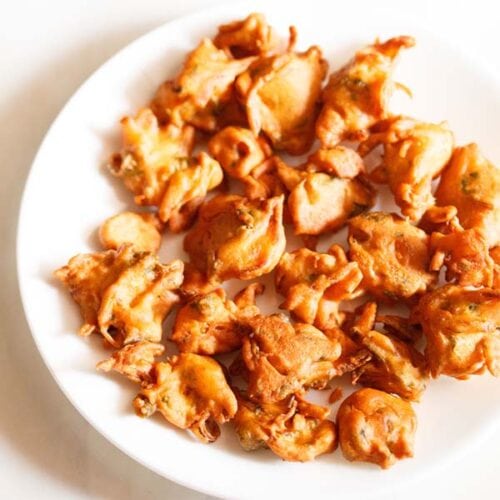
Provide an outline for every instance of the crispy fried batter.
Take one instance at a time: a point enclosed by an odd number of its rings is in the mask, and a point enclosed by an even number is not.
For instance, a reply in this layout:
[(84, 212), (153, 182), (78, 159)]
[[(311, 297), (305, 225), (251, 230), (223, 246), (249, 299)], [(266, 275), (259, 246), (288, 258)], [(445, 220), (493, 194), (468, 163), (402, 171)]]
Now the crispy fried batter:
[(161, 344), (145, 341), (140, 341), (126, 345), (119, 350), (113, 353), (111, 357), (98, 363), (96, 369), (107, 372), (113, 370), (125, 376), (133, 382), (142, 383), (150, 383), (153, 381), (152, 374), (153, 366), (155, 362), (155, 358), (161, 356), (166, 348)]
[(217, 127), (217, 114), (221, 107), (231, 99), (233, 86), (236, 77), (245, 70), (254, 61), (256, 57), (248, 57), (241, 59), (234, 59), (223, 50), (219, 49), (208, 39), (203, 39), (195, 50), (191, 52), (185, 61), (182, 71), (174, 81), (168, 81), (160, 86), (151, 104), (152, 109), (161, 121), (173, 123), (177, 125), (187, 123), (206, 131), (214, 131)]
[(487, 160), (480, 152), (477, 144), (470, 144), (463, 147), (456, 148), (449, 166), (443, 172), (439, 185), (435, 194), (438, 205), (443, 206), (451, 205), (456, 207), (460, 224), (466, 229), (476, 228), (483, 232), (489, 247), (500, 245), (500, 169)]
[(364, 278), (361, 286), (378, 298), (388, 301), (410, 298), (417, 294), (423, 293), (436, 279), (436, 273), (429, 272), (430, 257), (428, 248), (429, 238), (425, 232), (396, 215), (382, 212), (371, 212), (355, 217), (349, 221), (349, 232), (350, 258), (358, 263)]
[(169, 178), (159, 209), (159, 216), (162, 221), (168, 223), (171, 231), (178, 232), (187, 228), (193, 220), (193, 217), (209, 190), (213, 189), (221, 183), (223, 179), (223, 172), (219, 163), (204, 152), (202, 152), (190, 160), (189, 166), (176, 172)]
[(348, 261), (344, 251), (340, 246), (334, 245), (325, 253), (320, 253), (303, 248), (290, 253), (283, 254), (275, 272), (275, 280), (276, 290), (286, 298), (280, 307), (291, 312), (297, 320), (314, 325), (321, 329), (334, 327), (342, 323), (343, 317), (338, 308), (341, 300), (349, 300), (357, 296), (356, 290), (363, 277), (357, 263)]
[(279, 41), (274, 29), (267, 23), (263, 14), (257, 13), (252, 13), (243, 20), (234, 21), (224, 25), (219, 26), (217, 35), (214, 39), (214, 43), (217, 48), (228, 50), (236, 58), (251, 56), (263, 56), (276, 49)]
[(431, 181), (439, 175), (449, 162), (453, 151), (454, 143), (453, 133), (449, 129), (447, 123), (434, 124), (421, 122), (407, 117), (393, 117), (380, 123), (375, 127), (374, 132), (365, 142), (361, 144), (359, 150), (363, 156), (380, 144), (384, 145), (383, 163), (372, 172), (371, 177), (379, 181), (388, 183), (397, 203), (403, 214), (413, 220), (419, 220), (427, 209), (434, 204), (434, 198), (431, 192)]
[(248, 391), (249, 397), (257, 401), (269, 402), (278, 401), (307, 387), (324, 388), (328, 382), (336, 373), (334, 364), (341, 354), (341, 346), (324, 335), (321, 331), (310, 325), (300, 323), (292, 325), (281, 315), (256, 316), (248, 320), (251, 330), (249, 335), (243, 339), (242, 355), (248, 373), (249, 383)]
[(276, 266), (285, 248), (285, 237), (282, 221), (283, 197), (252, 201), (236, 195), (220, 195), (206, 202), (200, 209), (198, 221), (184, 239), (184, 248), (189, 255), (192, 263), (200, 272), (204, 273), (209, 282), (220, 282), (233, 278), (248, 280), (253, 279), (269, 272)]
[(409, 403), (395, 396), (371, 388), (364, 388), (357, 391), (347, 398), (341, 405), (337, 417), (337, 423), (339, 435), (339, 443), (345, 458), (350, 461), (360, 461), (374, 463), (385, 469), (395, 464), (396, 460), (413, 456), (414, 436), (417, 425), (416, 415)]
[(298, 396), (290, 396), (278, 402), (257, 404), (249, 400), (244, 395), (238, 394), (238, 410), (232, 422), (235, 428), (242, 447), (247, 451), (252, 451), (263, 447), (269, 448), (277, 455), (285, 460), (302, 462), (312, 460), (321, 454), (333, 452), (337, 445), (337, 438), (335, 424), (325, 418), (330, 414), (328, 409), (308, 402)]
[(480, 289), (469, 289), (453, 285), (446, 285), (424, 295), (421, 299), (414, 315), (421, 325), (427, 341), (425, 352), (432, 376), (447, 375), (460, 379), (464, 379), (473, 374), (480, 374), (487, 369), (495, 376), (500, 376), (500, 291), (486, 288)]
[(360, 315), (351, 332), (352, 338), (372, 353), (372, 360), (358, 368), (353, 373), (352, 382), (397, 394), (406, 400), (418, 401), (426, 388), (427, 370), (424, 356), (413, 347), (389, 334), (384, 334), (374, 330), (377, 307), (375, 303), (366, 303)]
[(390, 39), (383, 43), (377, 42), (357, 52), (354, 58), (346, 65), (331, 75), (328, 83), (323, 92), (323, 107), (316, 124), (316, 134), (323, 146), (331, 147), (346, 139), (353, 140), (361, 140), (366, 137), (368, 129), (380, 120), (388, 117), (388, 104), (395, 85), (391, 77), (394, 65), (394, 61), (401, 49), (411, 47), (416, 43), (412, 37), (402, 36)]
[(183, 353), (171, 358), (166, 362), (154, 363), (154, 382), (142, 388), (133, 403), (137, 414), (142, 417), (148, 417), (158, 411), (163, 415), (168, 422), (182, 429), (190, 429), (201, 442), (213, 442), (220, 436), (219, 424), (225, 423), (235, 415), (237, 408), (237, 401), (226, 380), (221, 366), (211, 358), (190, 353)]
[(321, 147), (308, 157), (307, 171), (321, 171), (337, 177), (348, 179), (353, 179), (365, 171), (363, 160), (355, 150), (340, 145), (329, 148)]
[(127, 117), (121, 120), (123, 139), (123, 148), (121, 152), (113, 155), (110, 162), (109, 168), (112, 174), (122, 179), (126, 187), (135, 195), (134, 200), (137, 205), (159, 205), (166, 187), (166, 183), (173, 173), (179, 169), (183, 168), (187, 158), (191, 153), (194, 143), (194, 128), (183, 124), (175, 125), (171, 124), (160, 126), (156, 117), (148, 107), (139, 111), (135, 118)]
[(99, 232), (99, 236), (101, 243), (105, 249), (111, 249), (115, 250), (124, 244), (132, 244), (137, 251), (142, 252), (150, 252), (155, 253), (159, 250), (161, 243), (161, 235), (162, 225), (157, 216), (152, 213), (138, 213), (125, 211), (106, 220), (101, 226)]
[(186, 304), (178, 311), (171, 338), (177, 345), (181, 352), (191, 352), (199, 354), (214, 355), (233, 351), (241, 346), (243, 337), (249, 330), (245, 322), (248, 318), (259, 314), (259, 310), (255, 304), (255, 293), (263, 293), (263, 284), (253, 284), (240, 292), (234, 302), (228, 299), (224, 290), (220, 288), (206, 295), (195, 298)]
[(493, 278), (493, 282), (492, 287), (496, 290), (500, 290), (500, 245), (491, 249), (489, 253), (494, 263)]
[(74, 299), (80, 307), (84, 322), (79, 334), (88, 335), (95, 331), (101, 333), (108, 343), (116, 347), (142, 340), (158, 342), (162, 335), (162, 322), (179, 298), (177, 292), (183, 280), (183, 263), (179, 259), (167, 264), (160, 264), (157, 257), (150, 253), (138, 252), (130, 245), (124, 245), (117, 251), (112, 250), (93, 254), (81, 254), (72, 258), (68, 264), (55, 272), (56, 277), (67, 286)]
[(317, 114), (322, 82), (326, 74), (327, 64), (323, 58), (321, 50), (314, 45), (302, 54), (289, 51), (284, 54), (259, 59), (248, 68), (236, 81), (236, 88), (241, 101), (246, 105), (247, 115), (251, 130), (257, 135), (262, 131), (271, 141), (274, 148), (298, 155), (305, 153), (311, 146), (314, 136), (314, 124)]

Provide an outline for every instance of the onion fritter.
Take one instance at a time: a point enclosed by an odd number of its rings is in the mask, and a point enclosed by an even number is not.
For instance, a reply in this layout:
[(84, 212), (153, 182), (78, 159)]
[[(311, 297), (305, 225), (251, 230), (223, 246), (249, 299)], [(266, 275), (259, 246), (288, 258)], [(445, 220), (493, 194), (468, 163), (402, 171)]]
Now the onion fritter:
[(395, 85), (391, 78), (394, 65), (394, 61), (401, 49), (411, 47), (416, 43), (412, 37), (402, 36), (390, 39), (383, 43), (377, 42), (357, 52), (354, 58), (342, 68), (331, 75), (328, 83), (323, 92), (322, 99), (324, 103), (321, 113), (316, 123), (316, 134), (323, 146), (332, 147), (344, 140), (361, 140), (365, 138), (370, 127), (388, 116), (388, 104)]
[(371, 212), (352, 218), (349, 222), (349, 242), (350, 248), (349, 255), (352, 260), (358, 263), (364, 277), (361, 286), (380, 299), (391, 301), (410, 298), (417, 294), (425, 292), (429, 286), (435, 282), (437, 274), (428, 271), (430, 262), (429, 247), (429, 237), (424, 231), (412, 225), (407, 221), (394, 214), (379, 212)]
[(182, 429), (190, 429), (201, 442), (213, 442), (220, 436), (220, 429), (218, 424), (222, 424), (233, 418), (237, 409), (237, 401), (225, 378), (224, 373), (220, 365), (212, 358), (189, 353), (183, 353), (172, 357), (166, 362), (159, 362), (154, 364), (154, 382), (142, 388), (133, 403), (136, 413), (142, 417), (148, 417), (158, 411), (163, 415), (168, 422)]
[(427, 342), (425, 352), (432, 376), (446, 375), (465, 380), (469, 375), (482, 373), (487, 369), (495, 376), (500, 376), (500, 291), (486, 288), (480, 289), (469, 289), (453, 285), (446, 285), (424, 295), (421, 299), (415, 312), (415, 318), (421, 325)]
[(186, 236), (184, 242), (184, 248), (189, 255), (192, 263), (200, 272), (204, 273), (209, 282), (220, 282), (233, 278), (248, 280), (253, 279), (269, 272), (276, 266), (285, 248), (285, 236), (282, 221), (283, 197), (276, 197), (265, 200), (251, 200), (235, 195), (220, 195), (208, 201), (201, 207), (196, 224)]
[(280, 401), (271, 403), (254, 403), (242, 395), (238, 395), (238, 409), (232, 422), (236, 430), (241, 446), (247, 451), (251, 451), (261, 448), (269, 448), (277, 455), (285, 460), (302, 462), (312, 460), (319, 455), (332, 452), (337, 447), (337, 435), (334, 423), (326, 419), (330, 409), (310, 403), (298, 396), (290, 396)]
[(345, 458), (350, 461), (360, 461), (374, 463), (385, 469), (390, 467), (399, 459), (413, 456), (414, 436), (417, 425), (416, 415), (409, 403), (397, 397), (375, 389), (364, 388), (357, 391), (347, 398), (340, 406), (337, 417), (337, 422), (339, 437), (339, 443)]

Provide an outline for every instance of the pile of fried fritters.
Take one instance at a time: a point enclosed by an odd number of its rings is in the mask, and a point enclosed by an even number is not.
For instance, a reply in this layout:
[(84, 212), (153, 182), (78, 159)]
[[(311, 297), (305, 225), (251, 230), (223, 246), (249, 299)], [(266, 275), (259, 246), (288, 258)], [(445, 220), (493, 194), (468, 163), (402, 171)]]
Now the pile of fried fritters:
[[(500, 170), (483, 157), (475, 144), (457, 147), (447, 123), (428, 123), (390, 113), (387, 102), (398, 85), (391, 76), (397, 54), (415, 43), (406, 35), (365, 47), (324, 83), (329, 68), (319, 47), (295, 51), (296, 31), (292, 26), (287, 47), (261, 14), (250, 14), (246, 19), (220, 26), (214, 39), (204, 39), (188, 56), (178, 76), (162, 84), (149, 105), (121, 121), (124, 147), (110, 159), (109, 169), (134, 195), (135, 204), (148, 208), (141, 212), (123, 212), (106, 220), (99, 231), (104, 251), (77, 255), (55, 273), (82, 309), (81, 335), (100, 334), (115, 352), (97, 368), (118, 371), (140, 386), (133, 408), (145, 418), (159, 411), (172, 425), (192, 431), (203, 443), (217, 440), (220, 424), (230, 421), (246, 451), (266, 447), (285, 460), (307, 461), (336, 449), (338, 442), (346, 459), (376, 463), (384, 468), (412, 454), (417, 419), (410, 403), (421, 399), (429, 378), (446, 375), (460, 379), (487, 371), (500, 375)], [(281, 308), (290, 314), (263, 315), (255, 301), (265, 286), (255, 281), (230, 299), (222, 286), (227, 279), (253, 280), (274, 271), (276, 293), (284, 297)], [(307, 389), (332, 389), (330, 403), (342, 397), (334, 378), (347, 374), (361, 387), (341, 404), (335, 423), (327, 418), (330, 409), (305, 400)], [(190, 262), (160, 263), (157, 254), (164, 232), (187, 232), (183, 243)], [(377, 197), (373, 183), (387, 184), (402, 215), (371, 210)], [(324, 253), (316, 250), (320, 237), (331, 235), (347, 224), (348, 252), (335, 243)], [(163, 360), (162, 323), (175, 306), (176, 318), (168, 338), (180, 352)], [(378, 312), (381, 304), (403, 305), (410, 312), (404, 317)], [(285, 226), (304, 241), (302, 247), (287, 253)], [(217, 354), (236, 353), (228, 369), (217, 360)], [(379, 149), (379, 166), (367, 168), (366, 156), (373, 158)], [(290, 156), (308, 155), (300, 166), (292, 166)], [(366, 296), (365, 303), (353, 310), (348, 301)]]

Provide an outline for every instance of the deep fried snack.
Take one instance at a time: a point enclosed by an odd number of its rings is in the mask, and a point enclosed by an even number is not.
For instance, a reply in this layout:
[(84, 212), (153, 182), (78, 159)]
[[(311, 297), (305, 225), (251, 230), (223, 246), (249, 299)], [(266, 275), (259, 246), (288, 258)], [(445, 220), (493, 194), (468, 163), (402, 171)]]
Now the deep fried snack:
[(310, 172), (290, 167), (281, 162), (277, 169), (277, 173), (280, 179), (290, 192), (287, 204), (294, 228), (295, 233), (299, 235), (317, 235), (340, 229), (348, 220), (352, 216), (369, 209), (374, 203), (375, 193), (372, 187), (360, 178), (353, 179), (336, 177), (323, 172)]
[(279, 307), (290, 311), (298, 321), (311, 324), (321, 329), (334, 327), (342, 323), (343, 317), (338, 308), (341, 301), (357, 297), (356, 290), (363, 277), (358, 265), (354, 262), (349, 262), (343, 249), (339, 245), (334, 245), (325, 253), (320, 253), (303, 248), (290, 253), (284, 253), (275, 271), (275, 280), (276, 290), (286, 299)]
[(376, 125), (372, 134), (359, 148), (360, 154), (365, 155), (380, 144), (384, 145), (383, 163), (371, 173), (371, 178), (388, 184), (395, 197), (396, 204), (400, 207), (403, 214), (413, 220), (419, 220), (423, 214), (435, 201), (431, 191), (432, 180), (438, 176), (447, 165), (452, 155), (454, 144), (454, 136), (446, 123), (435, 124), (422, 122), (408, 117), (392, 117)]
[(493, 282), (492, 287), (496, 290), (500, 290), (500, 245), (491, 249), (489, 253), (494, 263), (493, 278)]
[(160, 86), (151, 104), (152, 109), (162, 122), (169, 122), (179, 126), (186, 122), (205, 131), (212, 131), (216, 129), (218, 124), (217, 115), (221, 107), (231, 99), (233, 90), (233, 85), (237, 76), (244, 71), (254, 61), (256, 57), (247, 57), (240, 59), (234, 59), (223, 50), (217, 48), (211, 40), (203, 39), (195, 50), (191, 52), (185, 61), (181, 72), (174, 81), (168, 81)]
[(270, 140), (275, 148), (296, 155), (304, 154), (310, 147), (314, 138), (314, 125), (317, 114), (322, 82), (327, 72), (327, 63), (322, 57), (322, 51), (315, 45), (303, 53), (295, 53), (290, 50), (283, 54), (259, 59), (250, 66), (248, 70), (240, 75), (236, 82), (236, 89), (241, 101), (245, 103), (250, 129), (257, 135), (262, 131)]
[(396, 460), (413, 456), (414, 437), (417, 425), (416, 415), (409, 403), (397, 397), (375, 389), (364, 388), (357, 391), (350, 396), (341, 404), (337, 417), (337, 422), (339, 437), (339, 443), (345, 458), (350, 461), (360, 461), (374, 463), (385, 469), (395, 464)]
[(186, 236), (184, 242), (184, 247), (196, 269), (205, 274), (208, 282), (220, 282), (233, 278), (248, 280), (253, 279), (269, 272), (276, 266), (285, 248), (285, 236), (282, 221), (283, 197), (276, 197), (265, 200), (251, 200), (235, 195), (220, 195), (208, 201), (201, 207), (196, 224)]
[(143, 340), (154, 342), (160, 341), (162, 334), (162, 323), (174, 304), (180, 301), (177, 292), (183, 280), (183, 262), (177, 259), (168, 264), (159, 264), (157, 256), (150, 253), (138, 252), (130, 245), (124, 245), (117, 251), (112, 250), (90, 254), (81, 254), (74, 257), (66, 265), (55, 272), (55, 276), (68, 288), (73, 298), (81, 308), (84, 324), (80, 330), (80, 334), (86, 336), (97, 330), (113, 347), (120, 347), (126, 344)]
[(314, 326), (300, 323), (292, 325), (281, 315), (270, 316), (256, 316), (248, 320), (251, 331), (243, 340), (242, 355), (248, 374), (248, 393), (250, 398), (256, 401), (271, 402), (280, 400), (305, 388), (324, 388), (328, 382), (336, 373), (334, 364), (341, 354), (341, 345), (331, 340)]
[(337, 435), (334, 423), (326, 419), (329, 413), (329, 409), (321, 406), (315, 405), (297, 396), (290, 396), (278, 402), (258, 404), (238, 393), (238, 409), (232, 422), (234, 426), (241, 445), (247, 451), (252, 451), (261, 448), (269, 448), (277, 455), (285, 460), (302, 462), (312, 460), (321, 454), (333, 452), (337, 445)]
[(172, 332), (171, 340), (175, 342), (181, 352), (191, 352), (199, 354), (214, 355), (233, 351), (241, 346), (243, 337), (249, 330), (245, 320), (260, 313), (255, 303), (255, 293), (263, 293), (263, 285), (254, 283), (241, 292), (234, 302), (227, 298), (225, 291), (220, 288), (208, 294), (193, 299), (179, 309)]
[(223, 179), (223, 172), (220, 164), (206, 153), (202, 152), (189, 161), (189, 166), (174, 173), (169, 179), (159, 207), (159, 216), (162, 221), (168, 224), (171, 231), (179, 232), (187, 228), (193, 221), (193, 217), (208, 192), (219, 185)]
[(263, 56), (276, 49), (279, 41), (274, 29), (267, 23), (264, 15), (257, 13), (252, 13), (243, 20), (234, 21), (224, 25), (219, 26), (217, 34), (213, 41), (216, 47), (230, 51), (233, 57), (237, 58), (251, 56)]
[(483, 373), (487, 368), (494, 376), (500, 376), (500, 291), (486, 288), (478, 289), (469, 289), (453, 285), (446, 285), (424, 295), (420, 301), (414, 315), (421, 325), (427, 341), (425, 352), (432, 376), (447, 375), (460, 379), (466, 379), (469, 375)]
[(361, 140), (365, 138), (370, 127), (388, 116), (388, 104), (395, 85), (391, 77), (395, 60), (401, 49), (414, 46), (415, 42), (412, 37), (400, 36), (381, 43), (377, 42), (357, 52), (354, 58), (342, 68), (331, 75), (328, 83), (323, 92), (323, 107), (316, 124), (316, 134), (323, 146), (331, 147), (346, 139), (351, 140)]
[(113, 353), (111, 357), (98, 363), (96, 369), (107, 372), (113, 370), (125, 376), (133, 382), (140, 383), (150, 383), (153, 381), (152, 374), (155, 359), (163, 354), (165, 347), (161, 344), (145, 341), (140, 341), (123, 346), (120, 350)]
[(163, 415), (168, 422), (182, 429), (189, 429), (201, 442), (213, 442), (220, 436), (219, 424), (225, 423), (235, 415), (237, 408), (237, 401), (225, 378), (223, 370), (217, 362), (211, 358), (190, 353), (183, 353), (172, 357), (166, 362), (159, 362), (154, 364), (154, 382), (142, 388), (133, 403), (136, 413), (142, 417), (148, 417), (158, 411)]
[(418, 402), (426, 387), (427, 375), (427, 369), (424, 356), (413, 347), (389, 334), (384, 334), (374, 329), (375, 325), (377, 305), (372, 302), (365, 305), (351, 332), (352, 338), (371, 352), (372, 356), (371, 360), (354, 370), (352, 378), (353, 383), (359, 383), (363, 385), (396, 394), (405, 399)]
[(99, 232), (99, 236), (101, 243), (105, 249), (111, 249), (116, 250), (124, 244), (132, 244), (137, 251), (142, 252), (150, 252), (155, 253), (159, 250), (161, 243), (161, 235), (162, 225), (157, 216), (152, 213), (138, 213), (125, 211), (106, 220), (101, 226)]
[(309, 171), (321, 171), (337, 177), (348, 179), (353, 179), (366, 170), (361, 156), (353, 149), (338, 145), (330, 148), (322, 147), (309, 156), (306, 169)]
[(459, 221), (463, 228), (468, 229), (476, 228), (483, 232), (489, 247), (500, 245), (500, 169), (487, 160), (480, 152), (476, 143), (455, 149), (450, 163), (441, 176), (440, 182), (435, 194), (438, 205), (443, 206), (451, 205), (456, 207)]
[(135, 195), (134, 200), (137, 205), (153, 205), (158, 206), (161, 202), (168, 180), (174, 172), (183, 167), (187, 158), (191, 153), (194, 143), (194, 129), (188, 125), (180, 124), (159, 125), (157, 119), (149, 107), (139, 111), (135, 118), (127, 117), (121, 120), (123, 139), (123, 148), (121, 152), (113, 155), (109, 165), (111, 173), (122, 179), (126, 187)]
[(379, 212), (371, 212), (352, 218), (349, 222), (349, 235), (348, 239), (350, 247), (349, 255), (352, 260), (358, 263), (364, 277), (361, 286), (378, 298), (388, 301), (410, 298), (417, 294), (423, 293), (436, 279), (436, 273), (429, 272), (430, 257), (428, 248), (429, 238), (424, 231), (412, 225), (407, 221), (394, 214)]

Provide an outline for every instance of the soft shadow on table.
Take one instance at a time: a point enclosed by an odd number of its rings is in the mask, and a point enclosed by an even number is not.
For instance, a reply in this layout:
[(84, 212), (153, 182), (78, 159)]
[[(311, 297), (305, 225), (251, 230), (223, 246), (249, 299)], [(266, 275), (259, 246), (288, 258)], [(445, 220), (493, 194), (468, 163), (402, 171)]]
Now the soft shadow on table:
[[(65, 398), (43, 363), (30, 334), (21, 305), (16, 278), (15, 241), (20, 198), (29, 167), (46, 130), (64, 103), (87, 76), (117, 50), (154, 26), (135, 26), (126, 32), (110, 33), (66, 55), (39, 74), (33, 74), (30, 82), (18, 90), (17, 96), (0, 109), (2, 132), (0, 136), (0, 158), (3, 178), (0, 184), (0, 218), (3, 249), (0, 261), (2, 284), (0, 291), (1, 332), (0, 337), (0, 394), (3, 402), (0, 414), (0, 434), (7, 444), (25, 460), (30, 461), (40, 474), (65, 483), (79, 495), (91, 498), (123, 499), (190, 498), (209, 498), (177, 485), (151, 472), (123, 454), (90, 427)], [(96, 475), (91, 472), (99, 468), (104, 472)], [(68, 187), (54, 186), (58, 190)]]

